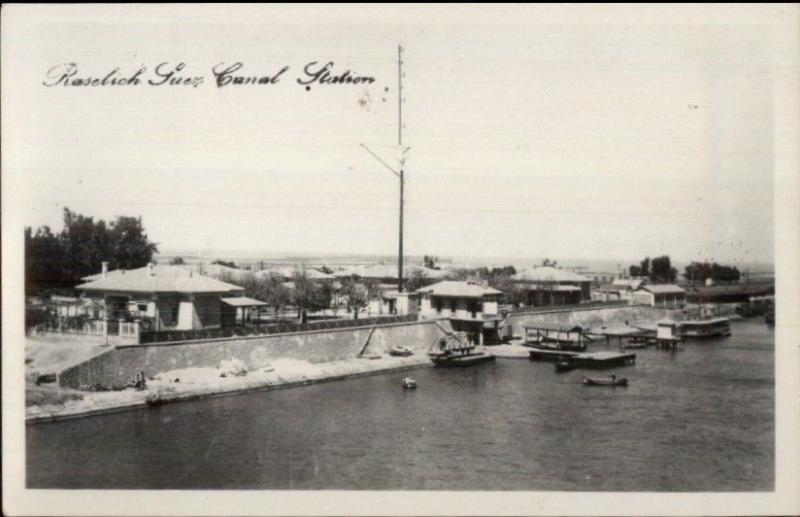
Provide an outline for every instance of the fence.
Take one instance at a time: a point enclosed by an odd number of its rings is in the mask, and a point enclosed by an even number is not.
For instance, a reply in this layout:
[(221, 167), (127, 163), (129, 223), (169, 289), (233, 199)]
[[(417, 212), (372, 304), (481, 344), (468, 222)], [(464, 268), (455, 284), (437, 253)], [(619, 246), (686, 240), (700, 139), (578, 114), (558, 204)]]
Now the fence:
[(95, 320), (83, 322), (75, 321), (64, 321), (60, 320), (40, 324), (35, 327), (35, 332), (40, 333), (51, 333), (78, 334), (100, 336), (105, 336), (105, 322), (101, 320)]
[(302, 324), (287, 322), (261, 326), (231, 327), (210, 329), (194, 330), (151, 331), (140, 333), (140, 343), (143, 344), (223, 338), (253, 336), (326, 330), (409, 322), (417, 321), (416, 313), (408, 315), (366, 318), (358, 319), (346, 319), (326, 320)]
[(140, 333), (139, 328), (139, 322), (130, 322), (115, 320), (91, 320), (85, 321), (73, 318), (64, 318), (40, 324), (34, 327), (34, 332), (40, 333), (75, 334), (97, 336), (117, 336), (126, 341), (131, 341), (138, 342)]

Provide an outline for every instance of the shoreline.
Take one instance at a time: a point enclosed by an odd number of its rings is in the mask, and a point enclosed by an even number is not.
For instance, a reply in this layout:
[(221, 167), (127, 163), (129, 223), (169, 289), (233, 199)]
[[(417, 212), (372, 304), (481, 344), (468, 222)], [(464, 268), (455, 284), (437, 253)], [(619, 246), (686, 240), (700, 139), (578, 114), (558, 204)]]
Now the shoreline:
[(256, 371), (242, 377), (217, 378), (206, 382), (193, 382), (177, 383), (161, 380), (148, 382), (148, 389), (136, 392), (131, 388), (117, 392), (86, 392), (82, 400), (70, 401), (60, 404), (26, 407), (25, 425), (53, 422), (152, 407), (147, 401), (148, 397), (157, 395), (161, 400), (157, 405), (258, 392), (292, 388), (381, 374), (405, 371), (434, 366), (426, 354), (408, 357), (382, 357), (376, 360), (366, 359), (354, 359), (314, 364), (301, 361), (291, 361), (290, 368), (280, 368), (278, 363), (289, 361), (279, 360), (275, 362), (278, 367), (268, 372)]

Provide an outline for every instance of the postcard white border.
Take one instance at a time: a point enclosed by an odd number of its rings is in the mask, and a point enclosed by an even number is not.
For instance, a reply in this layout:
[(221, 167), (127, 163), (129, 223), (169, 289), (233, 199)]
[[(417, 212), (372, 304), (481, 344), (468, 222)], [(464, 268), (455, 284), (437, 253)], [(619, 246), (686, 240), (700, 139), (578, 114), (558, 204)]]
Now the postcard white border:
[[(311, 14), (324, 13), (327, 20), (358, 19), (378, 23), (401, 20), (408, 23), (435, 15), (445, 23), (505, 21), (510, 17), (542, 23), (630, 24), (757, 25), (769, 26), (774, 52), (773, 74), (775, 163), (775, 217), (778, 326), (776, 330), (776, 485), (774, 493), (469, 492), (218, 491), (26, 490), (24, 465), (25, 451), (23, 341), (23, 223), (19, 192), (24, 188), (24, 177), (4, 170), (2, 177), (2, 279), (3, 323), (2, 327), (3, 445), (3, 512), (8, 515), (413, 515), (425, 514), (448, 515), (714, 515), (797, 514), (800, 510), (799, 402), (800, 386), (800, 303), (800, 160), (798, 156), (800, 102), (799, 54), (800, 10), (797, 5), (717, 5), (463, 6), (358, 6), (307, 6), (72, 5), (4, 5), (2, 11), (2, 83), (13, 80), (13, 70), (4, 69), (8, 59), (25, 42), (14, 37), (31, 18), (56, 15), (62, 22), (90, 16), (96, 20), (124, 16), (134, 19), (166, 19), (172, 16), (200, 21), (226, 16), (230, 20), (269, 16), (273, 19), (296, 22)], [(14, 139), (14, 128), (4, 108), (2, 116), (2, 144), (4, 148)], [(2, 107), (13, 102), (2, 88)]]

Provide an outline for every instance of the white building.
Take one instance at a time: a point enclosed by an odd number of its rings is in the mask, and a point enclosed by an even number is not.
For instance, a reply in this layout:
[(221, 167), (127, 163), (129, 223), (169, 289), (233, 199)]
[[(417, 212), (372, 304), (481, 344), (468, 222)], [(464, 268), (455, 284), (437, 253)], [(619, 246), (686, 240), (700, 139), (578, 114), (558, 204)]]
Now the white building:
[(657, 285), (644, 285), (633, 291), (632, 296), (632, 302), (655, 307), (676, 308), (682, 308), (686, 302), (686, 291), (677, 285), (667, 284), (661, 284)]
[(444, 318), (449, 319), (454, 330), (467, 332), (473, 341), (483, 345), (486, 333), (497, 333), (499, 322), (502, 318), (498, 310), (498, 305), (503, 295), (501, 291), (472, 282), (458, 281), (443, 281), (417, 290), (420, 297), (420, 307), (419, 314), (422, 319)]

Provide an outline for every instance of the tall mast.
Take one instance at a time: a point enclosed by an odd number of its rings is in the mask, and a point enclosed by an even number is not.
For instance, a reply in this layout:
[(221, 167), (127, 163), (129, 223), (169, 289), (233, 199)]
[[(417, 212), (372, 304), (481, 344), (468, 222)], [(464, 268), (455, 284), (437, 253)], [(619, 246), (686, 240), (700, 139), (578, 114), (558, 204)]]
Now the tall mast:
[(386, 168), (398, 177), (400, 184), (399, 195), (399, 238), (398, 261), (398, 291), (403, 293), (403, 232), (404, 196), (404, 167), (406, 159), (405, 153), (411, 148), (402, 148), (402, 131), (403, 127), (402, 116), (402, 106), (404, 101), (402, 89), (402, 80), (403, 74), (402, 67), (403, 63), (402, 56), (404, 50), (402, 46), (398, 44), (398, 148), (400, 153), (399, 162), (399, 170), (397, 170), (379, 156), (363, 143), (359, 144)]
[[(403, 293), (403, 223), (404, 201), (404, 160), (401, 159), (399, 174), (400, 187), (399, 210), (399, 240), (398, 263), (398, 292)], [(403, 74), (402, 71), (402, 54), (403, 50), (401, 45), (398, 45), (398, 146), (402, 149), (402, 130), (403, 126), (402, 119), (402, 106), (403, 102), (402, 79)]]

